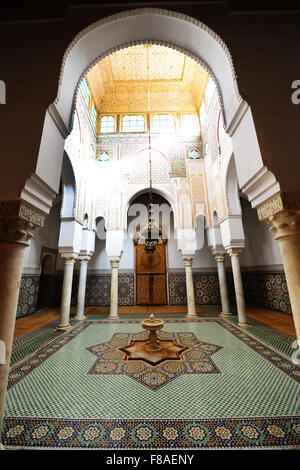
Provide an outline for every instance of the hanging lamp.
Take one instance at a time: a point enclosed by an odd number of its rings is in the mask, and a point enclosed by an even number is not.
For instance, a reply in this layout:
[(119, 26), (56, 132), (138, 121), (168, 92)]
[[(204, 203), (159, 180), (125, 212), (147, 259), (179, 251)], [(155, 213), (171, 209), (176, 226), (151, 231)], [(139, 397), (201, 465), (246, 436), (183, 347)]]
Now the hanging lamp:
[[(148, 137), (149, 153), (149, 195), (147, 208), (148, 222), (146, 227), (142, 231), (142, 236), (146, 235), (145, 244), (145, 250), (149, 253), (154, 251), (157, 243), (158, 243), (160, 234), (160, 228), (155, 224), (154, 219), (153, 208), (152, 185), (152, 170), (151, 139), (150, 124), (149, 127)], [(147, 52), (147, 73), (148, 95), (148, 106), (149, 124), (150, 122), (151, 101), (150, 82), (150, 70), (149, 49), (151, 46), (151, 44), (147, 44), (145, 45)]]

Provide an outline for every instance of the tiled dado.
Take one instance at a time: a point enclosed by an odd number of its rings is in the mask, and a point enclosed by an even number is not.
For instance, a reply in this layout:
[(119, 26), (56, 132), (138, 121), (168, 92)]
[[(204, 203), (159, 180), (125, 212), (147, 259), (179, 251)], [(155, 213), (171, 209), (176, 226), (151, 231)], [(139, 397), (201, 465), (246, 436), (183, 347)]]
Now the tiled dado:
[(282, 312), (291, 314), (292, 313), (289, 295), (285, 275), (283, 271), (279, 272), (252, 272), (248, 271), (242, 273), (243, 279), (246, 303), (268, 308)]
[[(87, 278), (85, 304), (88, 306), (104, 306), (110, 304), (110, 295), (111, 275), (88, 275)], [(119, 289), (118, 287), (119, 298), (118, 302), (120, 306), (130, 306), (135, 305), (135, 276), (131, 273), (119, 273), (118, 279)], [(78, 275), (74, 276), (72, 291), (72, 305), (76, 305), (78, 284)]]
[(16, 317), (19, 318), (31, 314), (35, 312), (37, 308), (40, 279), (40, 275), (23, 275), (21, 280), (19, 296), (18, 304), (17, 309), (17, 313)]
[[(279, 311), (285, 313), (291, 313), (291, 306), (284, 272), (262, 272), (258, 271), (252, 272), (243, 272), (243, 280), (246, 303)], [(17, 313), (17, 318), (31, 314), (42, 308), (58, 307), (60, 303), (63, 278), (62, 273), (45, 280), (44, 287), (40, 291), (40, 275), (23, 275), (21, 283)], [(193, 273), (196, 304), (216, 305), (220, 304), (220, 295), (218, 277), (216, 272), (209, 273)], [(87, 278), (86, 301), (86, 306), (99, 306), (110, 305), (110, 275), (89, 274)], [(185, 272), (173, 272), (168, 274), (169, 305), (187, 305)], [(130, 306), (135, 305), (135, 275), (131, 273), (119, 273), (119, 306)], [(72, 306), (77, 304), (78, 274), (74, 273), (72, 292)], [(231, 303), (235, 304), (235, 298), (232, 274), (228, 272), (227, 277)], [(44, 293), (39, 297), (39, 291)]]
[[(214, 304), (212, 305), (220, 304), (220, 295), (218, 277), (217, 273), (193, 273), (195, 300), (196, 304)], [(181, 272), (176, 272), (174, 273), (169, 273), (168, 276), (169, 302), (170, 305), (187, 305), (186, 288), (186, 282), (185, 273)]]

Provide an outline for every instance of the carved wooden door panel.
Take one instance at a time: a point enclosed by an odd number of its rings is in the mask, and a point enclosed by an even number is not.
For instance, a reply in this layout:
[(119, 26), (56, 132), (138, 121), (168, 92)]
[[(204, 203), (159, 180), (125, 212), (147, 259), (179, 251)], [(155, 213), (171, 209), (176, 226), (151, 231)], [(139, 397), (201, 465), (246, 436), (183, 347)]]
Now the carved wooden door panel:
[(165, 245), (156, 245), (154, 252), (146, 252), (144, 245), (136, 245), (136, 281), (137, 287), (136, 291), (137, 303), (139, 305), (167, 305), (166, 275), (166, 258)]

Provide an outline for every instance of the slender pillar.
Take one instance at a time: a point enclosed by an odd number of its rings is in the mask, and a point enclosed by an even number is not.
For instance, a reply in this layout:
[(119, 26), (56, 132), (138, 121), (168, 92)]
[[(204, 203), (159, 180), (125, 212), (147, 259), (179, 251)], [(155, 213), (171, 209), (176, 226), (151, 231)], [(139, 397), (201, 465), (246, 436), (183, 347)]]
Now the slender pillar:
[(80, 269), (79, 280), (78, 291), (77, 304), (76, 315), (73, 320), (82, 320), (86, 318), (84, 314), (85, 302), (86, 283), (87, 275), (87, 268), (90, 257), (88, 256), (79, 256), (78, 258), (80, 262)]
[[(4, 201), (0, 202), (0, 210), (2, 217), (0, 220), (0, 261), (1, 265), (0, 276), (0, 382), (0, 439), (1, 437), (4, 411), (7, 387), (8, 374), (9, 370), (14, 332), (17, 306), (23, 266), (24, 250), (28, 245), (29, 240), (32, 238), (35, 227), (43, 225), (44, 217), (28, 204), (24, 204), (20, 201)], [(0, 449), (4, 448), (0, 443)]]
[(224, 260), (225, 262), (225, 253), (220, 251), (221, 252), (213, 251), (213, 255), (215, 258), (217, 265), (220, 290), (221, 301), (222, 309), (220, 315), (225, 316), (232, 316), (232, 313), (230, 311), (230, 306), (228, 293), (226, 276), (225, 265)]
[(231, 259), (235, 291), (236, 300), (237, 304), (238, 320), (238, 325), (242, 326), (246, 326), (247, 324), (246, 308), (244, 296), (243, 286), (241, 273), (240, 266), (239, 257), (242, 250), (238, 248), (231, 248), (227, 250), (227, 251)]
[(185, 266), (186, 280), (187, 302), (188, 309), (187, 316), (189, 318), (196, 318), (197, 316), (195, 306), (195, 300), (194, 289), (192, 271), (192, 267), (194, 256), (192, 255), (182, 255), (183, 261)]
[(299, 347), (300, 347), (300, 210), (294, 212), (285, 210), (269, 218), (269, 220), (273, 225), (270, 229), (274, 236), (274, 237), (279, 243), (283, 264), (292, 310), (294, 323)]
[(71, 327), (69, 323), (72, 287), (74, 264), (78, 255), (75, 253), (62, 253), (61, 255), (65, 260), (64, 273), (62, 293), (60, 315), (60, 322), (56, 330), (66, 330)]
[(109, 257), (110, 262), (112, 270), (111, 281), (111, 286), (110, 307), (110, 313), (108, 318), (111, 319), (115, 319), (119, 318), (118, 311), (118, 269), (121, 256), (116, 256), (114, 257)]

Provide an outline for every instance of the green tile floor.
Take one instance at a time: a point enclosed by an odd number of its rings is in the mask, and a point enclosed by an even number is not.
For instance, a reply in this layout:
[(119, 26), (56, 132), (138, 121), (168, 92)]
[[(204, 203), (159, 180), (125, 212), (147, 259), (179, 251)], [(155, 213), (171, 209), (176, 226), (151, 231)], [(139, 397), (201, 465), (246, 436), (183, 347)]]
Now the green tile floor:
[[(146, 420), (199, 420), (275, 418), (300, 417), (299, 379), (300, 369), (293, 366), (293, 374), (286, 371), (291, 362), (284, 349), (282, 340), (279, 348), (275, 347), (281, 341), (268, 331), (268, 337), (259, 330), (260, 326), (255, 324), (249, 332), (240, 330), (233, 322), (218, 319), (214, 320), (210, 314), (207, 319), (189, 322), (182, 317), (176, 315), (176, 319), (165, 318), (164, 332), (193, 332), (199, 340), (218, 345), (223, 348), (213, 355), (213, 360), (221, 374), (181, 375), (158, 390), (151, 390), (128, 376), (120, 375), (91, 375), (87, 373), (95, 361), (95, 356), (86, 350), (87, 347), (110, 340), (113, 334), (122, 332), (135, 333), (142, 330), (136, 317), (123, 319), (119, 322), (111, 323), (95, 318), (73, 328), (73, 332), (68, 332), (51, 340), (50, 346), (46, 344), (37, 354), (43, 354), (38, 360), (34, 354), (14, 364), (11, 375), (24, 368), (25, 374), (29, 359), (38, 362), (38, 366), (11, 387), (8, 393), (5, 412), (7, 419), (7, 425), (28, 419), (89, 420), (125, 420), (139, 420), (142, 424)], [(296, 434), (300, 436), (300, 424), (293, 424)], [(6, 443), (13, 445), (19, 442), (25, 445), (22, 440), (14, 442), (10, 437)], [(35, 445), (32, 439), (28, 445)]]

